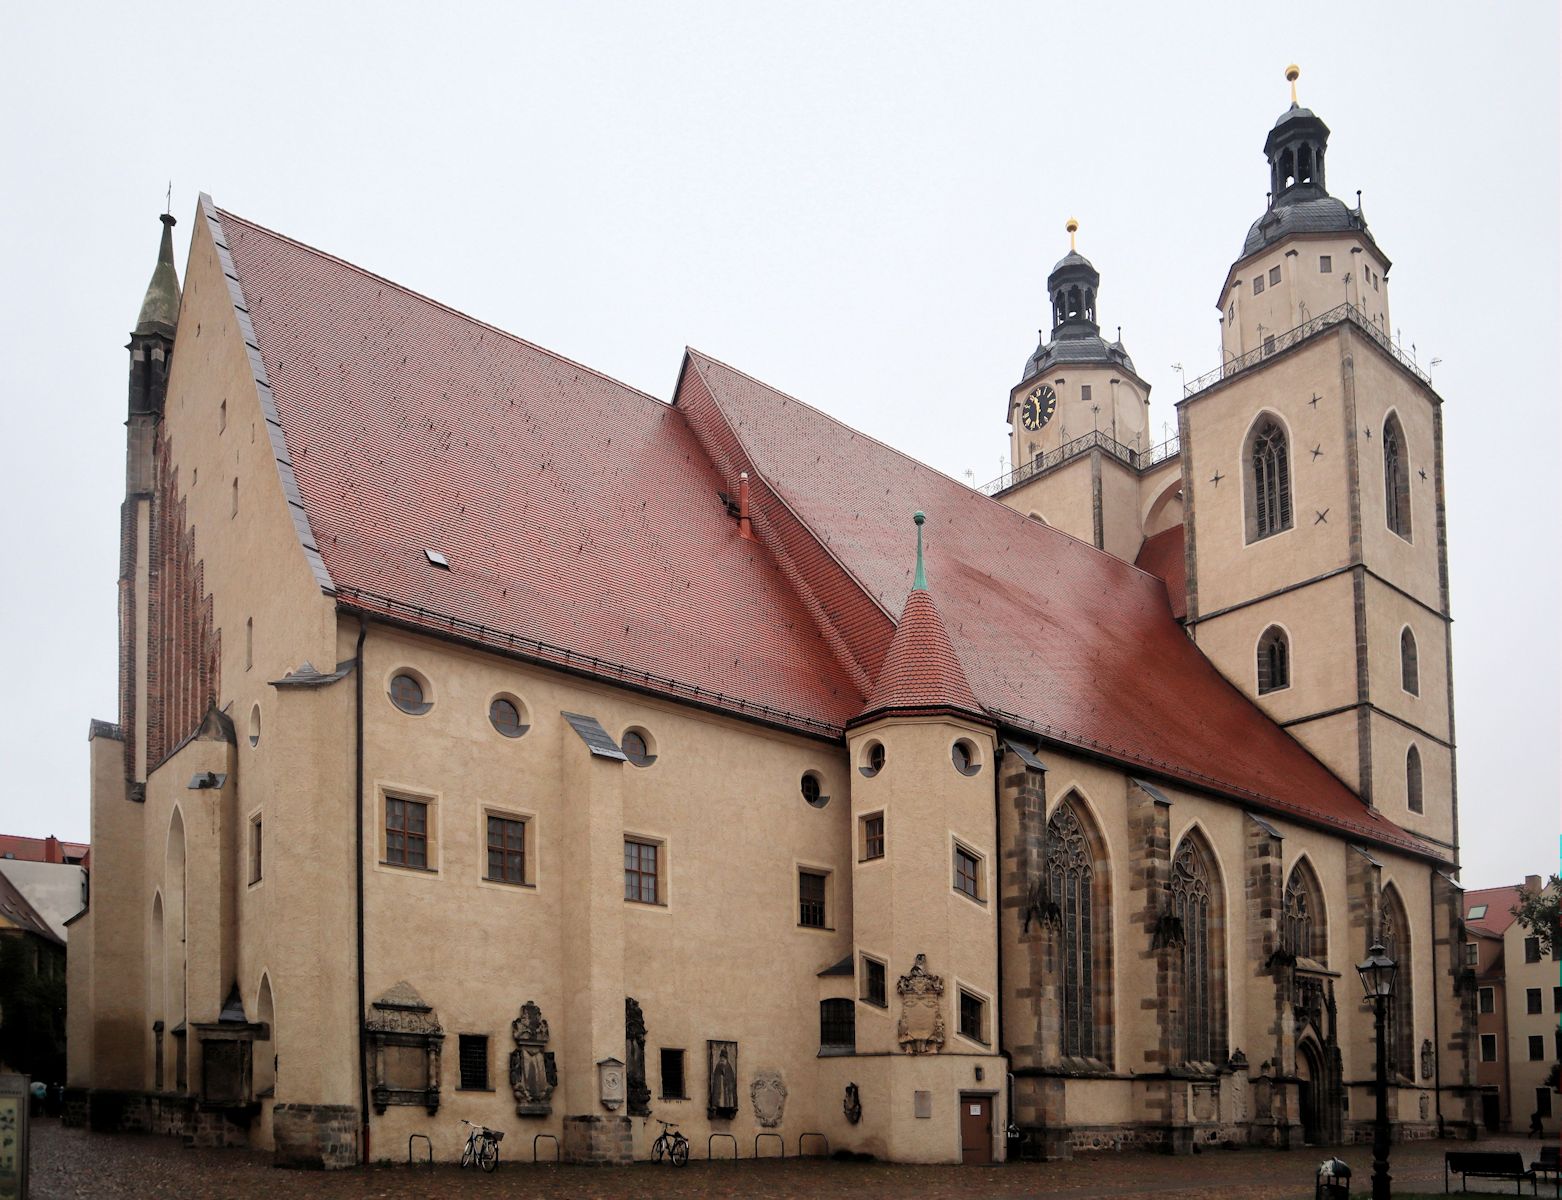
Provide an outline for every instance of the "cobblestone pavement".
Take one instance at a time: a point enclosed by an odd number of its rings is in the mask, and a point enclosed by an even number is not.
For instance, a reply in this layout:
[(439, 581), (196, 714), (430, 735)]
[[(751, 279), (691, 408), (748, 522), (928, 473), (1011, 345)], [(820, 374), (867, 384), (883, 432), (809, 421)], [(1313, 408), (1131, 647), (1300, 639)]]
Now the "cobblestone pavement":
[[(421, 1200), (428, 1197), (482, 1197), (486, 1200), (697, 1197), (835, 1197), (940, 1200), (961, 1197), (993, 1198), (1154, 1196), (1159, 1200), (1182, 1200), (1239, 1194), (1243, 1200), (1274, 1200), (1312, 1196), (1312, 1174), (1325, 1152), (1215, 1151), (1181, 1158), (1135, 1153), (1099, 1156), (1055, 1164), (1016, 1164), (993, 1168), (923, 1167), (794, 1160), (728, 1164), (693, 1162), (681, 1170), (647, 1164), (616, 1171), (503, 1163), (493, 1176), (447, 1167), (433, 1169), (380, 1168), (328, 1174), (273, 1170), (265, 1153), (185, 1149), (176, 1138), (92, 1134), (40, 1118), (32, 1129), (32, 1196), (37, 1200), (114, 1200), (125, 1197), (195, 1200), (281, 1200), (292, 1197), (350, 1200)], [(1393, 1172), (1396, 1191), (1442, 1192), (1442, 1151), (1462, 1144), (1429, 1142), (1394, 1147)], [(1370, 1177), (1370, 1149), (1357, 1145), (1340, 1150), (1364, 1192)], [(1518, 1149), (1535, 1158), (1538, 1142), (1488, 1141), (1480, 1149)]]

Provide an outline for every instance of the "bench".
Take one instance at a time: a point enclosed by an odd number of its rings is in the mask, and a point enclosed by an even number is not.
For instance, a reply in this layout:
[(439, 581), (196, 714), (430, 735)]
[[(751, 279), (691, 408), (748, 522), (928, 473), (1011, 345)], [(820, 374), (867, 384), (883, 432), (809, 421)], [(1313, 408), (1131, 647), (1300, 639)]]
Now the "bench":
[(1555, 1145), (1541, 1146), (1539, 1159), (1530, 1164), (1531, 1169), (1538, 1177), (1545, 1176), (1551, 1177), (1550, 1181), (1556, 1184), (1559, 1192), (1562, 1192), (1562, 1147)]
[(1521, 1194), (1521, 1184), (1525, 1179), (1532, 1183), (1532, 1193), (1536, 1193), (1536, 1172), (1525, 1167), (1523, 1156), (1520, 1152), (1491, 1152), (1451, 1151), (1445, 1153), (1445, 1193), (1449, 1192), (1451, 1174), (1461, 1174), (1461, 1191), (1467, 1191), (1468, 1177), (1514, 1181), (1516, 1194)]

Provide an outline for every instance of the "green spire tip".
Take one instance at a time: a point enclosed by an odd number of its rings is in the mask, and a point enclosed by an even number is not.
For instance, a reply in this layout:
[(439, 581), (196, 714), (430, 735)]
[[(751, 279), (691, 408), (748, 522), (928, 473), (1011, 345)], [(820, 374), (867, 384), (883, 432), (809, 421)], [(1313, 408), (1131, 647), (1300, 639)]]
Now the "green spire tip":
[(927, 586), (923, 558), (923, 548), (922, 527), (926, 519), (923, 511), (917, 511), (914, 515), (914, 521), (917, 527), (917, 549), (916, 568), (913, 586), (913, 590), (927, 590)]

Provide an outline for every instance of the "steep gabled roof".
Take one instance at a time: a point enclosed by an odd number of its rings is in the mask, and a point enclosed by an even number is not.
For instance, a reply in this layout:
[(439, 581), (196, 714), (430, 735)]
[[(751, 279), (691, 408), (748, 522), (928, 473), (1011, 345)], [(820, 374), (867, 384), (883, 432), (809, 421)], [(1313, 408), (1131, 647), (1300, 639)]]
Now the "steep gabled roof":
[[(725, 487), (677, 410), (665, 403), (225, 211), (220, 218), (267, 373), (309, 527), (341, 601), (423, 628), (709, 706), (833, 736), (860, 707), (865, 686), (845, 671), (769, 555), (757, 542), (741, 539), (720, 495)], [(432, 564), (426, 550), (444, 555), (448, 570)]]
[(858, 721), (886, 712), (913, 711), (961, 712), (981, 716), (983, 711), (970, 685), (934, 599), (926, 589), (914, 588), (907, 597), (900, 622), (886, 652), (881, 670)]
[[(904, 551), (904, 513), (920, 507), (928, 516), (927, 564), (950, 643), (982, 708), (1004, 724), (1269, 811), (1433, 858), (1437, 852), (1374, 811), (1213, 668), (1170, 613), (1163, 583), (1132, 565), (1017, 512), (723, 363), (689, 350), (674, 405), (691, 407), (691, 423), (714, 456), (745, 464), (826, 554), (802, 556), (796, 584), (816, 597), (839, 597), (849, 582), (860, 588), (874, 611), (887, 612), (911, 584), (911, 565)], [(852, 643), (863, 614), (848, 603), (819, 600), (817, 610), (841, 613), (843, 639)], [(757, 514), (755, 529), (767, 541), (773, 533)]]

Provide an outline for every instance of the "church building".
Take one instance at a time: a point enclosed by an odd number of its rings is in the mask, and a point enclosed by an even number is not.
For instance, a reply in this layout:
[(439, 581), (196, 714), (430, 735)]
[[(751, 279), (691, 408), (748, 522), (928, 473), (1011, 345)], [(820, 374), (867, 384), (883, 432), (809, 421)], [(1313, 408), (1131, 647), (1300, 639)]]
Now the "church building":
[(649, 1157), (662, 1121), (677, 1123), (700, 1158), (855, 1151), (894, 1161), (977, 1163), (1139, 1147), (1330, 1145), (1371, 1138), (1374, 1023), (1353, 966), (1378, 942), (1400, 965), (1388, 1016), (1389, 1106), (1396, 1138), (1475, 1132), (1474, 997), (1463, 964), (1440, 396), (1388, 336), (1388, 261), (1361, 214), (1326, 189), (1328, 126), (1294, 98), (1267, 136), (1270, 200), (1218, 285), (1223, 362), (1185, 385), (1172, 441), (1148, 437), (1149, 386), (1098, 320), (1101, 272), (1071, 245), (1036, 302), (1049, 324), (1003, 404), (1013, 471), (975, 490), (700, 351), (686, 350), (671, 397), (650, 396), (200, 198), (180, 287), (170, 214), (130, 347), (126, 493), (120, 516), (118, 720), (91, 723), (93, 891), (69, 938), (69, 1120), (270, 1150), (280, 1165), (338, 1167), (391, 1155), (424, 1133), (439, 1160), (458, 1156), (467, 1119), (505, 1132), (505, 1155), (615, 1164)]

